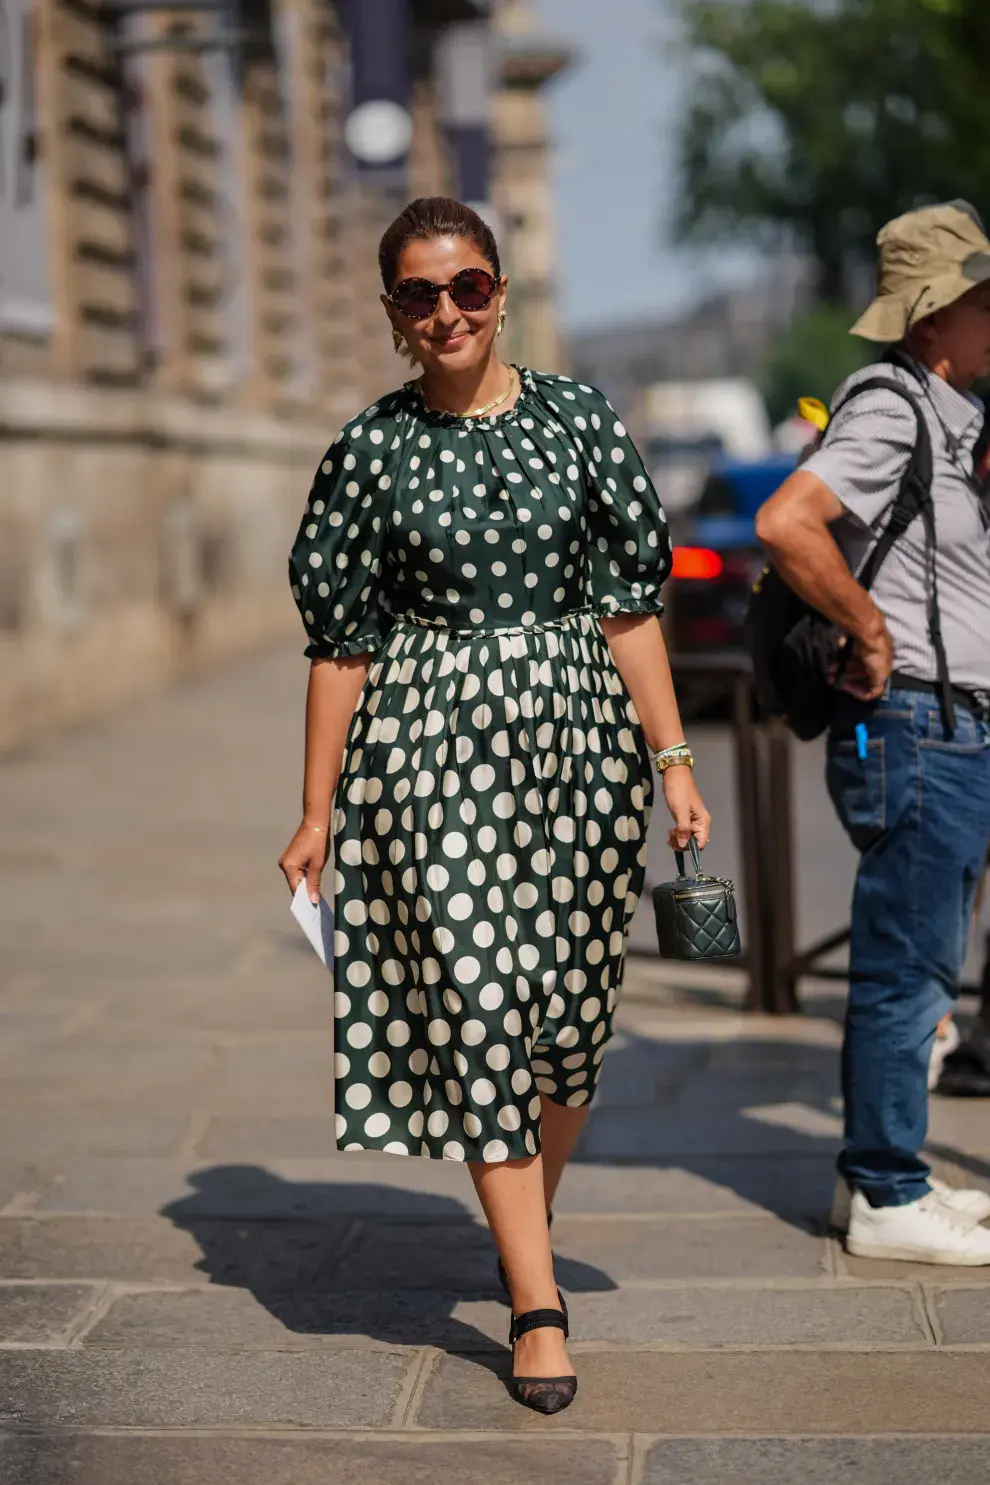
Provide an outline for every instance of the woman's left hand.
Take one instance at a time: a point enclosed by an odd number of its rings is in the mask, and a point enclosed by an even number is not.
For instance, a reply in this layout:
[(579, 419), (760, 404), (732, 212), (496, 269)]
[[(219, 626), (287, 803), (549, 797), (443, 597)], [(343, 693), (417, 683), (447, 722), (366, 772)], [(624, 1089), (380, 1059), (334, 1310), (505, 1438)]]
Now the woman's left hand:
[(662, 775), (662, 787), (666, 802), (675, 823), (669, 834), (669, 844), (672, 849), (683, 849), (688, 845), (692, 835), (696, 838), (699, 848), (704, 848), (709, 841), (711, 817), (703, 802), (695, 782), (692, 769), (684, 764), (668, 768)]

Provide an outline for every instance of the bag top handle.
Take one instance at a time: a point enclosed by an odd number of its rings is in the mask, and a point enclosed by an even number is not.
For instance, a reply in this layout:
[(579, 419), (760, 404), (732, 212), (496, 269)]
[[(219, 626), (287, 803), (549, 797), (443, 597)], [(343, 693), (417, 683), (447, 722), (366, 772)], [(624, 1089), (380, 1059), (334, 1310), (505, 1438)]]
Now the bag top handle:
[[(689, 843), (690, 850), (695, 876), (701, 875), (701, 859), (700, 852), (696, 837), (692, 834)], [(686, 875), (684, 850), (675, 849), (675, 859), (679, 877), (684, 878)]]

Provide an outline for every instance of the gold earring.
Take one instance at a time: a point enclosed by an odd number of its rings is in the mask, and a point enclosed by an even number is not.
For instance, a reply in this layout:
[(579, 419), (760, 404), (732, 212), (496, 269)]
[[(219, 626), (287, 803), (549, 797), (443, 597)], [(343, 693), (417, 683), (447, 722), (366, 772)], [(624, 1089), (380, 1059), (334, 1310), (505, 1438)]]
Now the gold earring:
[(392, 336), (393, 346), (396, 354), (401, 354), (404, 342), (402, 334), (397, 329), (393, 329)]
[(496, 334), (500, 335), (504, 332), (506, 315), (504, 310), (500, 310), (498, 314), (497, 323), (497, 329)]

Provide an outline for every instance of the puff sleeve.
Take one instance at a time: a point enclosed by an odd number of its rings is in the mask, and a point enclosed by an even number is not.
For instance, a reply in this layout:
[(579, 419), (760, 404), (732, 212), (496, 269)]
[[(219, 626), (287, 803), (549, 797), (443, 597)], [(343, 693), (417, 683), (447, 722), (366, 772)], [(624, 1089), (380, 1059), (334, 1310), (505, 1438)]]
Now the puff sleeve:
[(588, 604), (600, 616), (627, 614), (663, 614), (660, 589), (670, 571), (672, 556), (666, 519), (657, 494), (638, 451), (609, 402), (597, 392), (586, 415), (585, 443), (588, 526), (586, 585)]
[(374, 420), (375, 407), (346, 426), (327, 453), (315, 475), (307, 505), (289, 561), (290, 584), (310, 641), (305, 653), (309, 658), (333, 658), (377, 651), (383, 644), (393, 623), (383, 591), (382, 570), (385, 540), (390, 520), (392, 476), (382, 468), (393, 430)]

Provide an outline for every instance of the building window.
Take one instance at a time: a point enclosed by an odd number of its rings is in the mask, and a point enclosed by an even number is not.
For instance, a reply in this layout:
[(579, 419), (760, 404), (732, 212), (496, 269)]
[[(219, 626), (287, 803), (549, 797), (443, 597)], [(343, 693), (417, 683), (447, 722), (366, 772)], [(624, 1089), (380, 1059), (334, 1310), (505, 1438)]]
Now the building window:
[(0, 0), (0, 330), (30, 336), (45, 336), (51, 331), (53, 318), (43, 193), (40, 187), (37, 142), (35, 79), (35, 20), (31, 0)]

